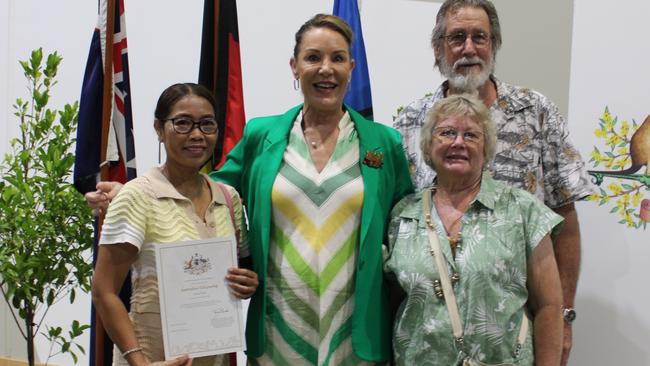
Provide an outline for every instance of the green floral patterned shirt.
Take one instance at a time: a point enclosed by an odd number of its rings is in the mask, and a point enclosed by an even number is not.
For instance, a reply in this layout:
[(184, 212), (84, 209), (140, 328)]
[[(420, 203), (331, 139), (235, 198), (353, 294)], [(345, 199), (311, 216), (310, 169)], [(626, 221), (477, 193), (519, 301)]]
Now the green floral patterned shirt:
[(393, 274), (407, 296), (400, 306), (395, 320), (393, 344), (397, 365), (457, 365), (467, 356), (485, 363), (513, 363), (519, 365), (534, 365), (531, 322), (525, 345), (517, 358), (514, 353), (524, 309), (528, 300), (527, 279), (527, 260), (543, 237), (563, 220), (530, 193), (495, 181), (484, 171), (479, 193), (462, 218), (462, 239), (454, 260), (447, 238), (443, 233), (441, 221), (433, 208), (432, 217), (451, 275), (456, 272), (460, 277), (454, 287), (464, 334), (464, 346), (458, 347), (454, 343), (450, 320), (444, 300), (434, 294), (433, 281), (439, 278), (434, 259), (430, 253), (420, 194), (413, 194), (402, 199), (393, 209), (388, 234), (389, 254), (385, 263), (385, 271)]

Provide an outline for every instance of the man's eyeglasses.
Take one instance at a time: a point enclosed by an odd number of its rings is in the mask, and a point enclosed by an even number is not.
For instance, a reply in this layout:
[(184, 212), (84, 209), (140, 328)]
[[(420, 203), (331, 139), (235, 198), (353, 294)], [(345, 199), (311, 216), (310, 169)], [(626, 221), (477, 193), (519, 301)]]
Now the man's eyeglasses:
[[(455, 141), (460, 133), (460, 131), (450, 127), (441, 127), (433, 129), (433, 135), (443, 141), (451, 142)], [(481, 140), (483, 136), (483, 132), (472, 130), (468, 130), (463, 132), (462, 133), (462, 137), (465, 143), (476, 144)]]
[(463, 31), (458, 31), (442, 37), (446, 40), (449, 46), (455, 48), (463, 46), (466, 42), (468, 35), (471, 39), (473, 44), (478, 47), (482, 47), (487, 45), (490, 41), (490, 35), (484, 32), (477, 32), (469, 34)]
[(177, 117), (163, 120), (163, 122), (167, 121), (171, 121), (173, 128), (176, 133), (183, 134), (189, 134), (197, 126), (201, 132), (205, 134), (215, 134), (218, 130), (218, 126), (217, 121), (213, 118), (203, 118), (197, 121), (187, 117)]

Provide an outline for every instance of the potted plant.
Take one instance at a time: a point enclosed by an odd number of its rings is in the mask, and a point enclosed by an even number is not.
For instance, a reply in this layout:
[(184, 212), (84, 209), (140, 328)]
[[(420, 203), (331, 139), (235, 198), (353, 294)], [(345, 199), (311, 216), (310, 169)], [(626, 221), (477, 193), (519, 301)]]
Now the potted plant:
[(32, 51), (29, 61), (20, 61), (28, 86), (29, 96), (24, 100), (19, 97), (14, 105), (15, 115), (19, 120), (20, 135), (9, 142), (11, 150), (0, 165), (0, 290), (26, 343), (29, 366), (34, 364), (34, 339), (40, 334), (52, 342), (48, 358), (59, 353), (68, 353), (77, 363), (77, 352), (85, 353), (85, 349), (74, 341), (89, 327), (74, 320), (68, 330), (47, 325), (44, 321), (50, 307), (62, 300), (74, 302), (77, 290), (90, 291), (92, 232), (92, 217), (82, 197), (74, 188), (70, 181), (71, 170), (75, 159), (71, 151), (77, 123), (78, 103), (66, 104), (61, 111), (47, 107), (57, 71), (62, 58), (55, 52), (44, 58), (42, 48)]

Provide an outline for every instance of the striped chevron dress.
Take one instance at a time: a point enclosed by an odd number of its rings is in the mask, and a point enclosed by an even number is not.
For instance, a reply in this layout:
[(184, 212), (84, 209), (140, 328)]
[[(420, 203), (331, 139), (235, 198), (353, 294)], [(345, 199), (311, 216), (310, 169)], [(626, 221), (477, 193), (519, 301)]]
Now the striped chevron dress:
[(360, 215), (363, 199), (363, 184), (359, 162), (359, 139), (347, 112), (339, 123), (339, 136), (333, 155), (323, 170), (318, 173), (313, 163), (301, 129), (301, 115), (295, 120), (280, 169), (273, 186), (272, 197), (273, 215), (269, 256), (266, 320), (267, 346), (264, 355), (251, 363), (263, 365), (358, 365), (367, 364), (354, 355), (351, 342), (351, 324), (354, 300), (354, 278), (359, 238)]

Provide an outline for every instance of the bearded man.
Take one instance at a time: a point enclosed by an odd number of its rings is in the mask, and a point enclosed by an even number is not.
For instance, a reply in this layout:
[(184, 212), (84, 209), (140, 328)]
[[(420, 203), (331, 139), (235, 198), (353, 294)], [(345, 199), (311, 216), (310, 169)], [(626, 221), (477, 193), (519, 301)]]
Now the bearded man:
[(563, 315), (565, 320), (562, 365), (566, 365), (572, 342), (571, 322), (575, 319), (574, 301), (580, 265), (580, 231), (574, 203), (594, 192), (595, 187), (590, 181), (580, 155), (569, 140), (567, 124), (554, 103), (540, 93), (501, 82), (494, 76), (495, 56), (502, 43), (501, 32), (497, 13), (493, 4), (486, 0), (446, 0), (440, 8), (432, 34), (431, 43), (434, 50), (436, 66), (447, 80), (431, 95), (416, 101), (404, 108), (395, 119), (394, 127), (401, 132), (405, 149), (410, 165), (413, 183), (419, 190), (431, 185), (435, 174), (425, 163), (420, 151), (420, 130), (424, 122), (426, 113), (434, 103), (448, 95), (466, 93), (477, 95), (491, 111), (491, 116), (498, 128), (496, 156), (488, 166), (494, 178), (527, 190), (542, 200), (565, 219), (563, 227), (553, 238), (553, 244), (560, 274), (564, 299)]

